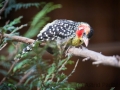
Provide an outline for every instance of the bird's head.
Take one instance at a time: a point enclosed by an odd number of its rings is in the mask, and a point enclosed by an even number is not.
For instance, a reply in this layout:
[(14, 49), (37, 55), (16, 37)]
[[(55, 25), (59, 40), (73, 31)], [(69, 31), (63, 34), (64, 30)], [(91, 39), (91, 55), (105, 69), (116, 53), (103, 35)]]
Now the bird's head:
[(86, 47), (88, 46), (89, 40), (93, 34), (93, 30), (88, 23), (82, 22), (81, 21), (80, 26), (79, 24), (77, 31), (76, 29), (76, 33), (77, 39), (78, 37), (81, 41), (85, 43)]

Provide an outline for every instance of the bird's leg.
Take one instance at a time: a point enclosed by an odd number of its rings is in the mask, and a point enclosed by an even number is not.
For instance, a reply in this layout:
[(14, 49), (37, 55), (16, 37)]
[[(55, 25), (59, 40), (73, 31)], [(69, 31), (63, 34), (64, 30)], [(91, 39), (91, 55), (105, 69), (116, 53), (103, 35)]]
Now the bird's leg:
[(75, 47), (70, 45), (66, 50), (65, 53), (65, 57), (71, 55), (69, 52), (69, 49), (73, 47)]
[[(62, 55), (64, 51), (67, 52), (65, 50), (68, 43), (67, 41), (63, 46), (61, 45), (57, 45), (59, 50), (60, 50), (60, 55)], [(69, 47), (70, 47), (70, 46), (69, 45)]]
[(61, 56), (63, 52), (62, 47), (62, 46), (57, 44), (57, 46), (59, 50), (60, 56)]
[(68, 39), (64, 44), (62, 48), (64, 52), (64, 50), (65, 50), (67, 45), (70, 43), (71, 43), (71, 39)]
[[(69, 39), (64, 44), (60, 45), (58, 44), (57, 45), (60, 51), (61, 56), (65, 50), (65, 54), (67, 54), (67, 52), (69, 50), (69, 48), (71, 48), (72, 46), (70, 45), (67, 47), (67, 45), (71, 43), (71, 39)], [(67, 48), (66, 48), (67, 47)]]
[(84, 47), (81, 45), (78, 47), (81, 49)]
[(68, 43), (67, 41), (63, 46), (62, 49), (64, 51)]

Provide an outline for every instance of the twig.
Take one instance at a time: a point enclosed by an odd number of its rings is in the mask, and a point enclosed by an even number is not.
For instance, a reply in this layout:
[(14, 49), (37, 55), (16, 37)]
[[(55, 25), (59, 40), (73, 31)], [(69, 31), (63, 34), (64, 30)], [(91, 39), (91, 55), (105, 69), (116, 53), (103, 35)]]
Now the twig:
[(40, 90), (39, 86), (38, 88), (37, 86), (37, 90)]
[(26, 26), (28, 25), (26, 24), (25, 24), (21, 25), (21, 26), (16, 28), (16, 29), (11, 32), (11, 34), (12, 34), (17, 31), (21, 29)]
[[(7, 74), (8, 75), (9, 75), (15, 65), (19, 60), (15, 60), (11, 66)], [(7, 77), (5, 77), (1, 80), (0, 85), (5, 81)]]
[(78, 59), (72, 71), (63, 81), (66, 81), (75, 71), (79, 61), (79, 59)]
[(20, 45), (21, 47), (21, 42), (19, 42), (15, 45), (13, 42), (12, 44), (15, 48), (14, 52), (13, 50), (12, 53), (9, 53), (8, 58), (8, 60), (14, 59), (13, 58), (20, 49), (21, 51)]
[(33, 68), (32, 70), (31, 70), (22, 77), (16, 86), (19, 86), (23, 81), (24, 83), (24, 81), (28, 76), (34, 72)]
[[(64, 80), (60, 82), (61, 84), (65, 82), (75, 71), (79, 61), (79, 59), (78, 59), (72, 71)], [(54, 88), (55, 89), (56, 89), (60, 87), (60, 85), (59, 85)]]
[(0, 51), (5, 47), (8, 43), (5, 43), (0, 49)]
[(6, 0), (5, 4), (4, 5), (0, 11), (0, 16), (2, 13), (5, 9), (5, 8), (7, 5), (9, 1), (10, 0)]
[(62, 70), (63, 67), (65, 67), (65, 65), (68, 61), (70, 59), (67, 59), (58, 70), (58, 72)]
[(72, 71), (63, 81), (66, 81), (75, 71), (79, 61), (79, 59), (78, 59)]

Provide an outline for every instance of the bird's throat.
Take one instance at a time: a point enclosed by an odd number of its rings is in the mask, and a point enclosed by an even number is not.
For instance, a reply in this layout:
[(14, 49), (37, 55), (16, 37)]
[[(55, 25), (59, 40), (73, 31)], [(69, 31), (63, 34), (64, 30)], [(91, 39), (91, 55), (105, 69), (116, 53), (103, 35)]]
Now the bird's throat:
[(83, 44), (82, 38), (78, 38), (77, 36), (73, 38), (71, 44), (72, 42), (72, 46), (81, 46), (79, 45)]

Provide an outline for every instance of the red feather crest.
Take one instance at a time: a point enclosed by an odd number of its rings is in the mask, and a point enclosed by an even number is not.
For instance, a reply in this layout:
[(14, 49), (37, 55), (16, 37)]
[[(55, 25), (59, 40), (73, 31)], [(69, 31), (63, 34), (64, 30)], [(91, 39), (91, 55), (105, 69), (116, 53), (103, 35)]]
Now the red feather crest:
[(82, 29), (83, 30), (78, 30), (77, 29), (76, 34), (78, 38), (82, 37), (84, 30)]

